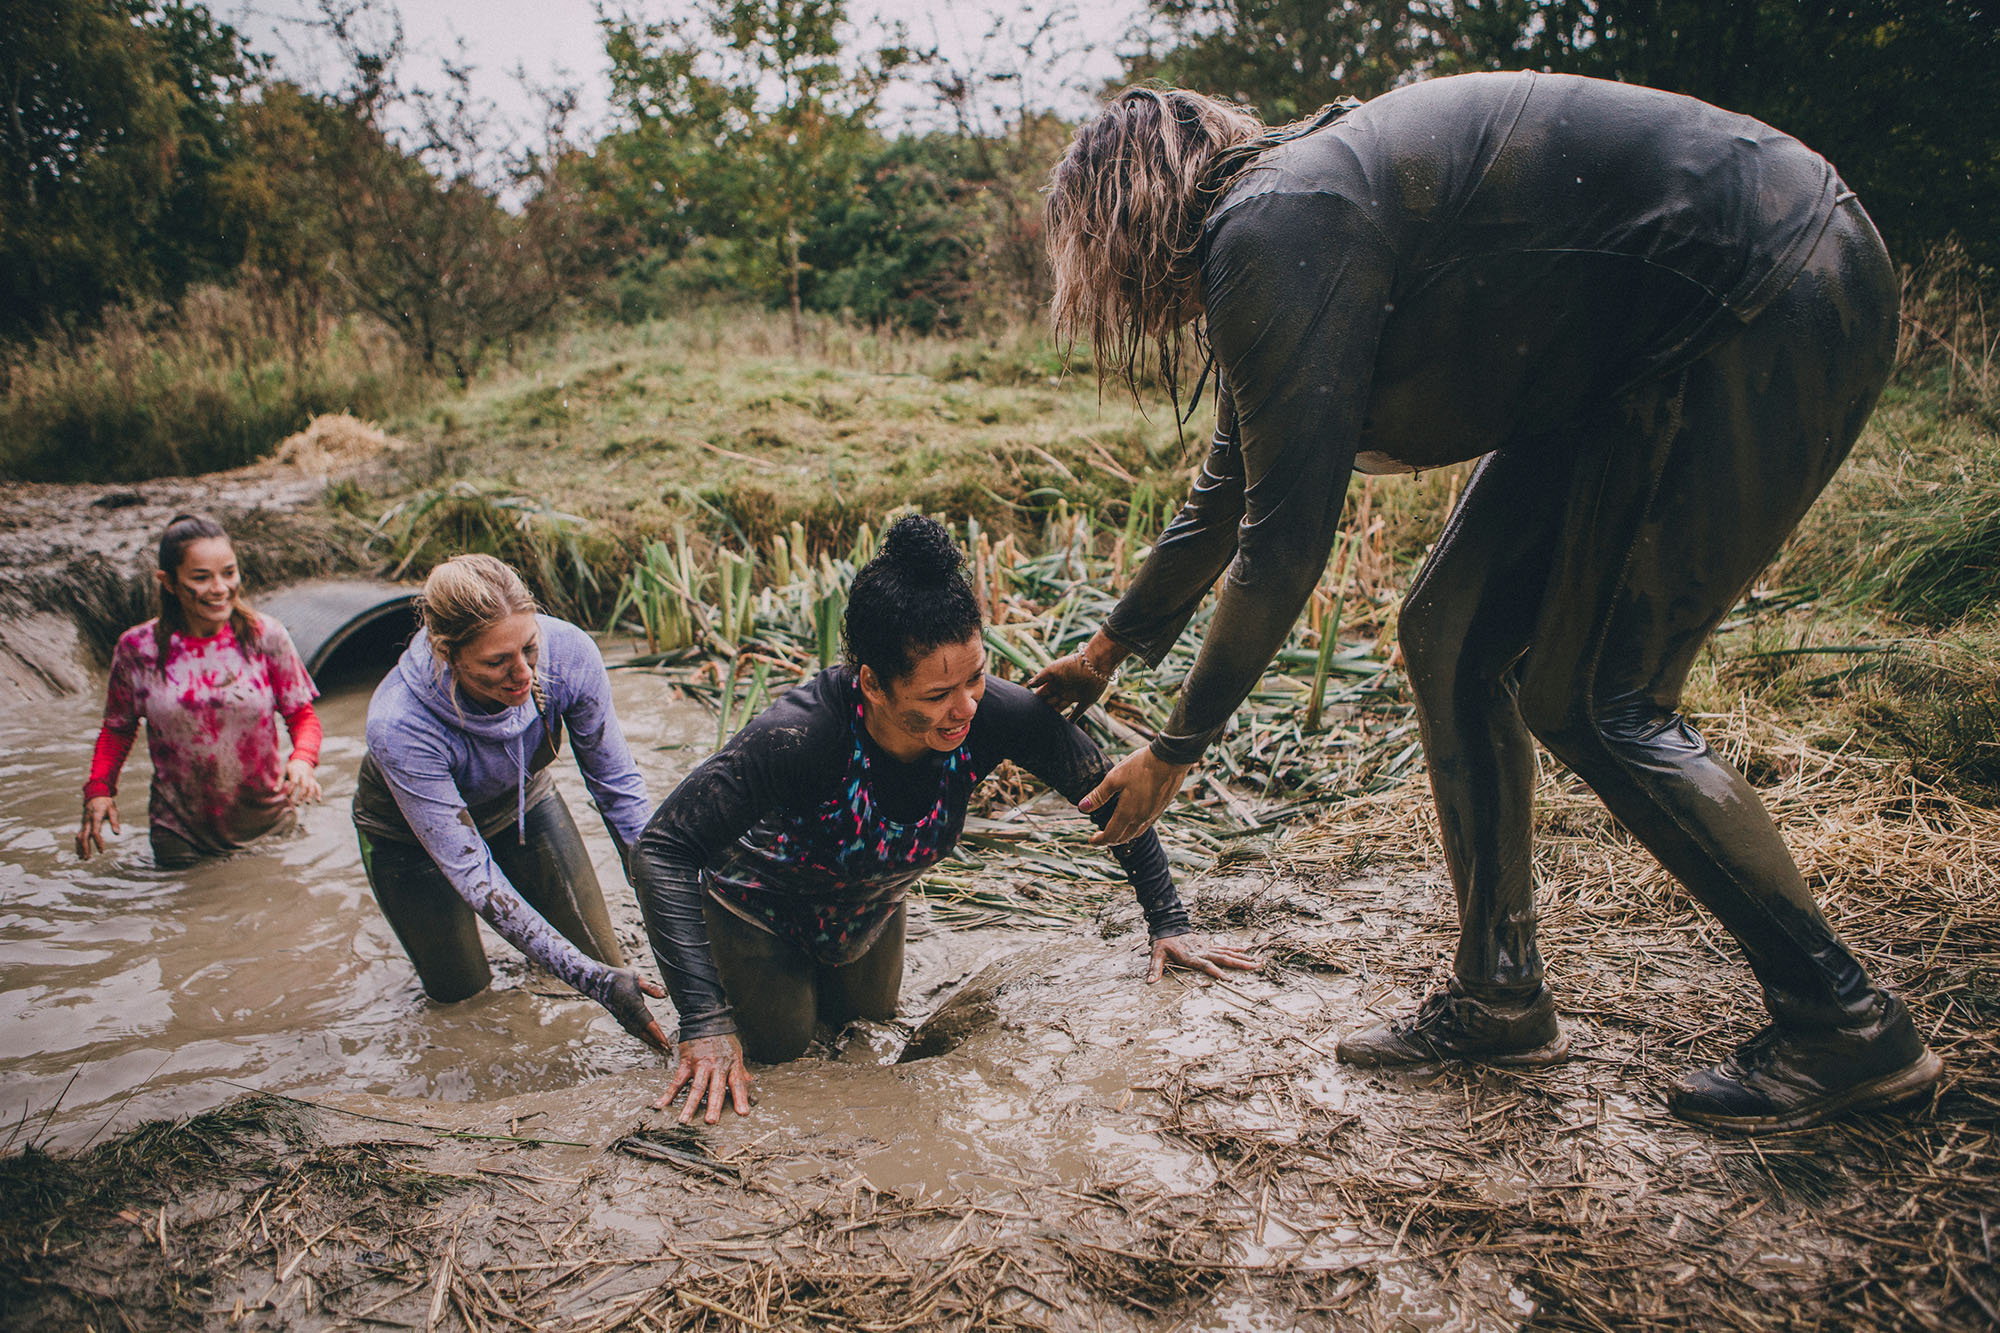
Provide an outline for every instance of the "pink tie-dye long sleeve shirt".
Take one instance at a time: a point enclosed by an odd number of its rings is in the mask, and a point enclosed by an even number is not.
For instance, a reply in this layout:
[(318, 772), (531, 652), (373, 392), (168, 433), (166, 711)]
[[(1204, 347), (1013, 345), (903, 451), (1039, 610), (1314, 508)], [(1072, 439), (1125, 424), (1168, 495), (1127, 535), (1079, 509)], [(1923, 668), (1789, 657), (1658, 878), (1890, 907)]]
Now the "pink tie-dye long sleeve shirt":
[(278, 720), (309, 703), (318, 693), (282, 624), (267, 617), (259, 617), (260, 644), (246, 652), (229, 623), (207, 639), (172, 633), (162, 662), (152, 621), (128, 630), (116, 644), (108, 683), (104, 723), (107, 730), (130, 735), (144, 719), (154, 771), (149, 808), (150, 822), (202, 851), (221, 851), (241, 845), (272, 829), (287, 812)]

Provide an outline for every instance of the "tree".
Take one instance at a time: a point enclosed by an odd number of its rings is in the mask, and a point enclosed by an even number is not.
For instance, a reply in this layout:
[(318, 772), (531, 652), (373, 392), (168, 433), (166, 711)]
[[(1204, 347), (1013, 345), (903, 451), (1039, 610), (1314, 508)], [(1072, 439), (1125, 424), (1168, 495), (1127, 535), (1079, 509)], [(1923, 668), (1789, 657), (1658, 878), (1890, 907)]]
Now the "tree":
[(1991, 110), (2000, 98), (2000, 13), (1989, 0), (1754, 0), (1734, 5), (1668, 0), (1513, 0), (1527, 12), (1515, 53), (1527, 65), (1627, 81), (1689, 94), (1765, 120), (1826, 154), (1858, 192), (1899, 257), (1909, 262), (1952, 233), (1987, 264), (2000, 268), (2000, 123)]
[(194, 4), (155, 4), (148, 0), (0, 0), (0, 176), (0, 338), (35, 333), (50, 320), (89, 318), (105, 303), (123, 297), (177, 296), (188, 281), (228, 271), (239, 258), (213, 204), (212, 179), (236, 151), (227, 131), (230, 108), (255, 76), (256, 59), (245, 52), (237, 33)]
[(263, 152), (255, 178), (236, 177), (230, 186), (249, 214), (265, 210), (286, 225), (250, 240), (258, 260), (338, 290), (348, 302), (387, 324), (428, 368), (447, 369), (465, 384), (493, 347), (545, 321), (596, 279), (612, 237), (592, 213), (562, 126), (571, 102), (553, 102), (543, 145), (531, 151), (513, 147), (495, 125), (492, 108), (471, 94), (469, 68), (447, 64), (443, 88), (412, 87), (401, 79), (403, 40), (399, 22), (373, 23), (375, 10), (328, 1), (321, 12), (348, 74), (345, 88), (324, 95), (276, 84), (245, 118), (246, 137)]
[(858, 187), (857, 165), (874, 140), (868, 125), (886, 81), (907, 58), (907, 50), (893, 43), (842, 62), (843, 40), (849, 29), (844, 0), (694, 0), (691, 16), (648, 22), (626, 15), (602, 18), (621, 130), (603, 146), (634, 175), (621, 195), (641, 226), (728, 238), (740, 260), (739, 274), (749, 287), (782, 294), (791, 309), (794, 340), (800, 342), (807, 270), (805, 229), (833, 195), (851, 195)]
[(972, 304), (980, 235), (966, 224), (978, 218), (972, 197), (980, 188), (967, 178), (959, 143), (952, 136), (899, 136), (858, 164), (856, 189), (827, 197), (816, 210), (802, 248), (801, 263), (810, 280), (804, 284), (803, 301), (810, 308), (844, 312), (873, 324), (895, 324), (923, 332), (958, 326)]
[(977, 46), (956, 61), (930, 51), (920, 57), (936, 102), (952, 116), (957, 162), (966, 187), (960, 194), (961, 233), (975, 243), (971, 280), (987, 309), (1004, 309), (1015, 318), (1033, 318), (1047, 307), (1053, 288), (1043, 230), (1043, 192), (1050, 164), (1060, 156), (1072, 128), (1048, 108), (1060, 91), (1089, 93), (1095, 80), (1089, 72), (1097, 47), (1083, 34), (1075, 8), (1020, 1), (990, 10)]
[(1165, 53), (1147, 53), (1127, 67), (1134, 77), (1150, 75), (1251, 102), (1270, 120), (1290, 120), (1343, 93), (1366, 98), (1413, 79), (1470, 70), (1528, 68), (1590, 75), (1686, 93), (1767, 121), (1825, 153), (1862, 197), (1899, 257), (1910, 260), (1953, 233), (1977, 259), (2000, 268), (2000, 121), (1990, 110), (2000, 99), (2000, 19), (1991, 0), (1590, 0), (1343, 0), (1331, 6), (1299, 0), (1151, 0), (1173, 39)]
[(1145, 53), (1127, 64), (1130, 78), (1154, 78), (1252, 104), (1269, 123), (1283, 123), (1303, 117), (1341, 96), (1372, 97), (1430, 69), (1445, 44), (1444, 30), (1449, 17), (1443, 0), (1235, 0), (1152, 0), (1151, 11), (1165, 23), (1171, 43), (1166, 51)]

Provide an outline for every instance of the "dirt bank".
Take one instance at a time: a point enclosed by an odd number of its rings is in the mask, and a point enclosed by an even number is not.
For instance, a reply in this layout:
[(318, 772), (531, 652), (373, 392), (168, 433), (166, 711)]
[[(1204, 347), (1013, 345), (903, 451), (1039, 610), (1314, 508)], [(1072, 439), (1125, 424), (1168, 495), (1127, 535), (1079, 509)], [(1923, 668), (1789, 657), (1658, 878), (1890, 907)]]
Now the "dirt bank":
[(120, 485), (0, 483), (0, 701), (17, 701), (73, 692), (85, 686), (87, 662), (100, 661), (119, 632), (153, 613), (151, 574), (158, 535), (175, 515), (189, 511), (209, 512), (231, 531), (253, 600), (257, 587), (366, 567), (358, 551), (363, 533), (356, 521), (336, 514), (321, 503), (329, 475), (297, 466), (266, 464), (225, 473)]

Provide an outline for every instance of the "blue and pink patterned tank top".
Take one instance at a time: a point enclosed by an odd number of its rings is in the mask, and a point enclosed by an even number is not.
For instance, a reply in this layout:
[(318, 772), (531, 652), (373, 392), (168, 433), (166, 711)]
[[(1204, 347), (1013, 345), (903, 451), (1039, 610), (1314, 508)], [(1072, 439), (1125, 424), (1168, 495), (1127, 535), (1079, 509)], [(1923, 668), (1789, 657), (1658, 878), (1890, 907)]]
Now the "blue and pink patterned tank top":
[(960, 835), (971, 794), (978, 781), (966, 744), (941, 759), (935, 800), (917, 819), (902, 823), (886, 816), (878, 806), (861, 700), (856, 697), (851, 716), (852, 743), (844, 777), (834, 797), (803, 810), (780, 809), (769, 814), (740, 839), (720, 863), (704, 871), (705, 886), (724, 906), (804, 950), (821, 963), (838, 967), (866, 953), (913, 883), (952, 849)]

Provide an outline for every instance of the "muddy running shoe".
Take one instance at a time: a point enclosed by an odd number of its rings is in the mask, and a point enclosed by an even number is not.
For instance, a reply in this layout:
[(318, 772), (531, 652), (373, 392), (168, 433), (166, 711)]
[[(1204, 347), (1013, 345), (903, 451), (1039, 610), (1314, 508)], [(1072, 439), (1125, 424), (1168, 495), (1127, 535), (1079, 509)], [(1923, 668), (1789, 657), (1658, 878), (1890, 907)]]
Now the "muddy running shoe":
[(1335, 1053), (1340, 1061), (1355, 1066), (1398, 1066), (1449, 1060), (1462, 1060), (1497, 1066), (1538, 1066), (1560, 1061), (1568, 1052), (1568, 1037), (1557, 1024), (1552, 997), (1545, 986), (1530, 1001), (1514, 1004), (1486, 1003), (1467, 994), (1455, 978), (1447, 987), (1424, 1000), (1413, 1017), (1396, 1019), (1351, 1033), (1339, 1042)]
[(1793, 1034), (1768, 1026), (1715, 1067), (1687, 1075), (1669, 1094), (1669, 1107), (1678, 1117), (1703, 1126), (1749, 1134), (1798, 1129), (1816, 1125), (1848, 1112), (1883, 1108), (1913, 1099), (1928, 1090), (1942, 1076), (1943, 1062), (1925, 1046), (1901, 1001), (1891, 996), (1880, 1020), (1862, 1029), (1837, 1029), (1825, 1034)]

